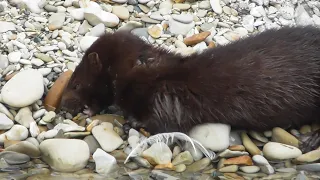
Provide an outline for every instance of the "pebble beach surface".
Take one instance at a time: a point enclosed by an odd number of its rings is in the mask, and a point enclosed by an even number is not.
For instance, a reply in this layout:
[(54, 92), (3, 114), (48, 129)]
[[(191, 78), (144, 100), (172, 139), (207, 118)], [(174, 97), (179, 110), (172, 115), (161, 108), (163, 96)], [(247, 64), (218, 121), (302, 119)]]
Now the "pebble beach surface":
[[(217, 179), (293, 179), (302, 180), (320, 179), (320, 149), (303, 154), (299, 148), (299, 142), (296, 137), (320, 128), (319, 124), (304, 125), (299, 129), (283, 129), (278, 127), (265, 132), (243, 131), (233, 131), (231, 126), (220, 124), (201, 125), (196, 127), (188, 135), (202, 144), (209, 155), (201, 152), (201, 148), (185, 141), (168, 141), (149, 143), (136, 157), (128, 158), (131, 152), (146, 138), (144, 133), (131, 129), (127, 137), (122, 130), (122, 125), (125, 121), (118, 110), (112, 107), (98, 115), (88, 117), (81, 113), (75, 117), (66, 112), (56, 111), (63, 89), (80, 61), (86, 49), (103, 33), (121, 30), (130, 30), (135, 34), (155, 46), (159, 46), (184, 55), (223, 45), (265, 30), (290, 25), (312, 25), (320, 27), (320, 1), (316, 0), (146, 0), (103, 0), (99, 1), (79, 0), (0, 0), (0, 87), (1, 91), (0, 102), (0, 179), (25, 179), (29, 180), (56, 179), (144, 179), (174, 180), (179, 179), (198, 179), (202, 180)], [(124, 52), (131, 47), (123, 47)]]

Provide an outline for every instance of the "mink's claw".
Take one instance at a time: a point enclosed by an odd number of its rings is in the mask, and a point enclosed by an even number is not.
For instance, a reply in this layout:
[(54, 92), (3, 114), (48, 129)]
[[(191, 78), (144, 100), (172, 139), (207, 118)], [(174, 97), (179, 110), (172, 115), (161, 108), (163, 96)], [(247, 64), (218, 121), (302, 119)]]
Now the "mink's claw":
[(299, 148), (303, 153), (307, 153), (308, 152), (316, 149), (320, 147), (320, 130), (316, 130), (318, 131), (311, 132), (303, 135), (301, 135), (299, 139), (301, 143)]
[(85, 106), (85, 110), (84, 108), (83, 113), (89, 116), (89, 117), (93, 116), (94, 112), (86, 105)]

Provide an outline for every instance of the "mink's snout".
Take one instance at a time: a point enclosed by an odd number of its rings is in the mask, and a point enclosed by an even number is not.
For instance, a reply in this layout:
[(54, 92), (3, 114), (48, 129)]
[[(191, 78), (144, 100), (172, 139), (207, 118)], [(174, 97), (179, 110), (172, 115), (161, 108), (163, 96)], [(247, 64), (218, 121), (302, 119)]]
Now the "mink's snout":
[(76, 115), (77, 113), (82, 112), (80, 111), (84, 108), (84, 104), (78, 99), (73, 97), (63, 96), (61, 100), (60, 107), (61, 110), (64, 111), (71, 113), (72, 115)]

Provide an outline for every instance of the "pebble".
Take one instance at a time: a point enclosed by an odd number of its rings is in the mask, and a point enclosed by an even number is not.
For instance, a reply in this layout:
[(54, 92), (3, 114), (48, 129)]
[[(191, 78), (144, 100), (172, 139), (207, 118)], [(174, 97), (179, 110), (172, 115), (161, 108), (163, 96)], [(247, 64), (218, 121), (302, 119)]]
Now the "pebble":
[(185, 36), (193, 27), (194, 29), (195, 23), (193, 22), (187, 24), (176, 21), (173, 19), (169, 19), (169, 31), (174, 34), (178, 35), (180, 34)]
[(48, 139), (41, 142), (39, 147), (42, 154), (42, 160), (48, 164), (54, 170), (62, 172), (72, 172), (83, 169), (87, 165), (89, 158), (90, 153), (88, 145), (84, 141), (76, 139)]
[(208, 165), (209, 167), (210, 162), (211, 162), (209, 158), (204, 158), (202, 159), (197, 161), (188, 166), (187, 167), (185, 171), (186, 172), (195, 173), (193, 172), (198, 172), (205, 169)]
[(165, 143), (161, 142), (157, 143), (155, 143), (151, 145), (151, 147), (142, 152), (142, 156), (150, 162), (151, 164), (156, 165), (167, 164), (171, 163), (172, 155), (172, 153), (169, 147)]
[(119, 135), (113, 130), (113, 125), (110, 123), (106, 123), (106, 125), (100, 125), (96, 126), (92, 129), (92, 133), (95, 138), (99, 143), (102, 149), (107, 152), (110, 152), (116, 149), (121, 145), (122, 145), (123, 141)]
[(261, 169), (257, 166), (244, 166), (240, 167), (240, 170), (246, 173), (250, 173), (250, 174), (259, 172), (260, 170)]
[(305, 154), (303, 154), (297, 157), (296, 160), (300, 162), (306, 162), (311, 163), (309, 162), (314, 162), (320, 159), (320, 149), (316, 149), (318, 150), (314, 150), (309, 152)]
[(111, 155), (102, 150), (103, 149), (98, 148), (93, 154), (93, 156), (92, 156), (95, 162), (96, 166), (95, 168), (96, 172), (100, 174), (105, 176), (109, 176), (111, 174), (109, 173), (114, 173), (114, 172), (118, 167), (116, 159)]
[(185, 43), (183, 44), (190, 45), (194, 45), (199, 43), (205, 40), (211, 33), (208, 31), (204, 31), (206, 32), (202, 32), (198, 34), (196, 34), (192, 36), (185, 38), (183, 42)]
[(119, 17), (121, 19), (125, 20), (129, 18), (130, 16), (129, 12), (127, 8), (123, 6), (113, 6), (112, 9), (112, 13)]
[(11, 128), (14, 124), (12, 120), (8, 118), (5, 114), (1, 113), (0, 114), (0, 130), (7, 130)]
[(210, 0), (210, 3), (211, 7), (215, 13), (220, 14), (222, 13), (222, 8), (220, 4), (220, 0)]
[(8, 146), (10, 147), (5, 148), (5, 151), (11, 151), (20, 153), (25, 154), (32, 158), (39, 158), (41, 155), (41, 153), (38, 147), (31, 143), (27, 141), (22, 141), (15, 144)]
[(14, 63), (20, 62), (19, 61), (21, 58), (22, 53), (18, 51), (14, 51), (16, 52), (12, 52), (8, 54), (8, 58), (9, 62)]
[(288, 145), (280, 143), (274, 142), (269, 142), (263, 146), (263, 154), (264, 154), (266, 158), (270, 159), (279, 160), (283, 160), (288, 159), (295, 158), (299, 157), (302, 153), (299, 149), (293, 146)]
[(29, 156), (24, 154), (11, 151), (3, 151), (1, 152), (0, 153), (0, 158), (3, 158), (8, 164), (13, 165), (17, 165), (26, 163), (30, 161), (30, 157)]
[(158, 39), (156, 38), (160, 38), (163, 33), (163, 27), (161, 25), (157, 24), (158, 25), (153, 25), (148, 27), (148, 31), (147, 29), (149, 35), (152, 37)]
[(245, 132), (242, 132), (241, 135), (242, 140), (243, 144), (248, 152), (252, 155), (259, 155), (261, 154), (261, 150), (256, 146)]
[(15, 25), (13, 22), (0, 21), (0, 25), (1, 29), (0, 28), (0, 33), (4, 33), (8, 31), (14, 31), (16, 30)]
[(24, 126), (15, 124), (16, 125), (13, 125), (11, 129), (0, 135), (0, 142), (4, 142), (5, 138), (8, 140), (15, 140), (19, 141), (24, 140), (28, 137), (28, 129), (25, 127)]
[(65, 13), (55, 13), (51, 15), (48, 20), (48, 26), (49, 30), (53, 31), (54, 30), (63, 28), (62, 27), (66, 17)]
[(99, 37), (89, 36), (84, 36), (80, 41), (80, 47), (83, 52), (85, 52), (98, 38)]
[(224, 167), (223, 167), (219, 169), (219, 171), (224, 173), (233, 172), (237, 172), (239, 168), (239, 166), (237, 165), (232, 165)]
[(216, 123), (217, 124), (212, 123), (208, 123), (208, 124), (199, 125), (195, 127), (190, 131), (189, 136), (200, 142), (204, 147), (208, 148), (213, 151), (221, 151), (226, 149), (229, 145), (229, 136), (231, 127), (228, 125)]
[(102, 23), (99, 24), (95, 26), (91, 29), (89, 34), (88, 35), (88, 36), (99, 37), (103, 35), (104, 33), (105, 35), (105, 25)]
[(283, 129), (278, 127), (274, 128), (273, 127), (272, 134), (272, 139), (270, 140), (277, 142), (290, 145), (296, 147), (298, 147), (299, 143), (298, 139), (296, 138), (292, 135)]
[(184, 14), (178, 15), (174, 14), (173, 16), (172, 14), (172, 18), (177, 21), (183, 23), (188, 24), (192, 22), (193, 20), (193, 16), (190, 14)]
[(27, 128), (30, 128), (30, 123), (35, 122), (35, 120), (33, 118), (32, 113), (29, 107), (25, 107), (20, 109), (15, 117), (15, 121), (24, 126)]

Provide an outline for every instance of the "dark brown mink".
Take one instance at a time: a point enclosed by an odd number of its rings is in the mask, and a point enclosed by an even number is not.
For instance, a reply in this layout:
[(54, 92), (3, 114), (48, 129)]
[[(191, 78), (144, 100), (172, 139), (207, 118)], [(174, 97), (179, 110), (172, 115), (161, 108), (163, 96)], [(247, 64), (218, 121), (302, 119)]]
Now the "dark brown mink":
[[(319, 122), (320, 114), (319, 84), (320, 66), (320, 30), (314, 27), (308, 26), (304, 27), (284, 27), (280, 29), (271, 29), (223, 46), (207, 49), (201, 53), (197, 53), (184, 57), (159, 48), (155, 48), (129, 33), (125, 32), (120, 32), (113, 34), (107, 34), (95, 42), (87, 51), (83, 60), (77, 68), (67, 88), (67, 92), (78, 95), (81, 103), (71, 105), (65, 102), (64, 106), (71, 110), (80, 108), (85, 102), (90, 107), (90, 100), (96, 100), (99, 107), (114, 103), (131, 116), (143, 123), (151, 133), (171, 132), (176, 131), (187, 132), (196, 125), (206, 123), (222, 123), (229, 124), (235, 129), (247, 129), (260, 131), (269, 130), (275, 127), (298, 127), (304, 124)], [(301, 137), (303, 150), (308, 151), (320, 146), (320, 130)]]

